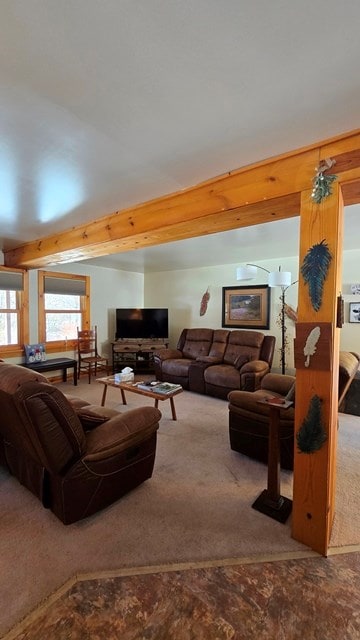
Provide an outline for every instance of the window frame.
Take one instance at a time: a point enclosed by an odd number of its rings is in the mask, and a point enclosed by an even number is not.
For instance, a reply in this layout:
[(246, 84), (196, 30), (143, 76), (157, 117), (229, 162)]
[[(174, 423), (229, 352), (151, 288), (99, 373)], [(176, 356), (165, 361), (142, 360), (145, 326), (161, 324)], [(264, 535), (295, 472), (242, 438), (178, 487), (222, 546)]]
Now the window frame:
[(69, 349), (77, 350), (77, 339), (46, 341), (46, 322), (45, 295), (45, 278), (59, 278), (67, 280), (83, 280), (85, 283), (85, 295), (80, 295), (80, 312), (82, 319), (82, 326), (78, 329), (88, 329), (90, 326), (90, 277), (76, 274), (63, 273), (50, 271), (38, 270), (38, 341), (45, 344), (47, 352), (54, 352), (65, 351)]
[[(22, 291), (16, 291), (16, 309), (9, 309), (9, 312), (18, 314), (18, 338), (19, 342), (17, 344), (5, 345), (0, 344), (0, 352), (2, 356), (11, 357), (16, 357), (24, 355), (24, 345), (29, 342), (29, 276), (28, 271), (24, 269), (0, 266), (0, 271), (11, 273), (19, 273), (22, 275), (23, 287)], [(1, 313), (5, 310), (0, 310)]]

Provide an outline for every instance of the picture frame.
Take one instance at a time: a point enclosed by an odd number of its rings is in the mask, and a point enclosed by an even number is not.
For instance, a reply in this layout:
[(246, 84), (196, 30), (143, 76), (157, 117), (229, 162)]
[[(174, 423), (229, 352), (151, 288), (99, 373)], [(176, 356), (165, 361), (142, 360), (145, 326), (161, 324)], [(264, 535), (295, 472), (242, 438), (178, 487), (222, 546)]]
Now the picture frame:
[(255, 286), (234, 286), (222, 288), (222, 327), (235, 328), (269, 329), (270, 323), (270, 289), (268, 285), (257, 285)]
[(349, 303), (349, 322), (352, 323), (360, 323), (360, 302), (356, 302), (358, 303)]

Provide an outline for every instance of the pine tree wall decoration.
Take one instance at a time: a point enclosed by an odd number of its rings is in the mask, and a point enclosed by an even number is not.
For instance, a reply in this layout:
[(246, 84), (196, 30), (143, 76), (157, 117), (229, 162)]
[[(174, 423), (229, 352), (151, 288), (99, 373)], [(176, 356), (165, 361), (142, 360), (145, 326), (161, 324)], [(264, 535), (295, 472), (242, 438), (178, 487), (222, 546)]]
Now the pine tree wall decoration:
[(337, 176), (333, 174), (324, 174), (320, 172), (320, 173), (315, 176), (313, 183), (313, 188), (311, 196), (313, 200), (316, 204), (321, 204), (322, 200), (332, 194), (331, 184), (337, 179)]
[(298, 448), (301, 453), (312, 453), (320, 449), (326, 440), (327, 436), (322, 421), (322, 415), (321, 400), (318, 395), (314, 395), (311, 399), (307, 415), (302, 424), (296, 436)]
[(311, 196), (312, 200), (319, 205), (323, 199), (331, 195), (332, 193), (331, 185), (338, 177), (334, 174), (324, 174), (324, 172), (330, 169), (336, 162), (334, 159), (328, 158), (321, 163), (313, 180), (313, 188)]
[(332, 257), (325, 239), (323, 239), (320, 243), (313, 245), (307, 252), (301, 266), (301, 273), (309, 289), (310, 300), (315, 311), (319, 310), (321, 306), (324, 283), (328, 273)]

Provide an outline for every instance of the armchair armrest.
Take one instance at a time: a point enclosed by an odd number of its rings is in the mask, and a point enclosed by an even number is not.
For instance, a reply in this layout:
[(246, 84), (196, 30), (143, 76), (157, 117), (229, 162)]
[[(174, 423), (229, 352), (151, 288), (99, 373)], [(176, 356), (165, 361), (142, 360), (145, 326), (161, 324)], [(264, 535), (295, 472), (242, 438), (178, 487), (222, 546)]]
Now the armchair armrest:
[(113, 409), (96, 405), (92, 405), (88, 403), (87, 405), (76, 407), (78, 406), (73, 407), (85, 431), (92, 429), (104, 423), (114, 417), (118, 417), (120, 412)]
[(267, 373), (263, 378), (261, 382), (261, 388), (268, 391), (277, 393), (282, 396), (286, 396), (292, 387), (295, 381), (295, 376), (288, 375), (284, 375), (279, 373)]
[(269, 372), (269, 365), (267, 362), (260, 360), (253, 360), (244, 364), (242, 368), (240, 369), (241, 389), (247, 391), (251, 392), (259, 389), (261, 382), (262, 378)]
[[(269, 413), (269, 405), (265, 402), (261, 402), (272, 395), (260, 390), (254, 392), (234, 390), (228, 394), (229, 406), (230, 411), (256, 420), (256, 416), (264, 416), (264, 418), (268, 419)], [(286, 409), (279, 404), (280, 416), (286, 420), (293, 420), (294, 414), (294, 407), (286, 408)]]
[(157, 431), (161, 417), (161, 413), (158, 409), (148, 406), (131, 410), (113, 417), (86, 434), (87, 446), (83, 462), (88, 463), (99, 461), (109, 458), (126, 449), (139, 443)]

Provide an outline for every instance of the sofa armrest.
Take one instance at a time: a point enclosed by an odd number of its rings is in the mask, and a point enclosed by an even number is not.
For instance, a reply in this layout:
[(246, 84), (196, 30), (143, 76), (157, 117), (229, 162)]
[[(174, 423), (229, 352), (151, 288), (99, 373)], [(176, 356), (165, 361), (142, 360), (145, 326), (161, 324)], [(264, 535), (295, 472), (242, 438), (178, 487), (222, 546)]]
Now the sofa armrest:
[(269, 365), (267, 362), (260, 360), (253, 360), (247, 362), (241, 367), (240, 372), (241, 374), (246, 373), (256, 373), (261, 372), (259, 373), (265, 372), (269, 370)]
[(87, 443), (85, 456), (83, 457), (83, 461), (88, 463), (103, 460), (139, 443), (152, 435), (158, 428), (161, 417), (161, 413), (158, 409), (148, 406), (131, 410), (113, 417), (86, 434), (86, 439)]
[(181, 351), (176, 349), (162, 349), (164, 350), (154, 352), (153, 357), (159, 361), (163, 362), (164, 361), (170, 359), (178, 359), (183, 357), (183, 355)]

